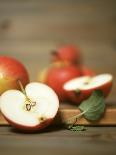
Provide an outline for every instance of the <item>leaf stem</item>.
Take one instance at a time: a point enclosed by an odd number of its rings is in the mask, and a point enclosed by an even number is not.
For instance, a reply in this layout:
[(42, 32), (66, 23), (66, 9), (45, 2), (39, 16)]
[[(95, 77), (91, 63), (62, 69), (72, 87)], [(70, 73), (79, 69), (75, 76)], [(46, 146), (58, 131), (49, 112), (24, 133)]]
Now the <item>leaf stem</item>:
[(80, 113), (79, 114), (72, 117), (67, 120), (66, 123), (71, 121), (72, 120), (76, 119), (76, 120), (83, 116), (84, 113), (86, 113), (86, 111), (84, 111)]

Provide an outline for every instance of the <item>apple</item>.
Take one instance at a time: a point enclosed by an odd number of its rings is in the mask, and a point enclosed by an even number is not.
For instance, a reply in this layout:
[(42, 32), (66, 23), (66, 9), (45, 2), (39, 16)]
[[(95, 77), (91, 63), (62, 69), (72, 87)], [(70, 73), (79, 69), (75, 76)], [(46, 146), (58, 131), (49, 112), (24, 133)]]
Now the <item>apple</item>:
[(1, 95), (0, 102), (0, 106), (1, 112), (7, 121), (14, 127), (21, 130), (33, 132), (44, 128), (50, 124), (53, 120), (57, 113), (59, 105), (59, 101), (57, 96), (56, 94), (51, 88), (44, 84), (35, 82), (33, 82), (26, 85), (25, 90), (23, 89), (21, 84), (19, 83), (21, 87), (22, 91), (22, 92), (18, 90), (8, 90)]
[(66, 45), (62, 47), (61, 47), (55, 51), (52, 52), (52, 62), (61, 61), (67, 61), (74, 64), (80, 64), (81, 62), (81, 58), (80, 49), (76, 47), (73, 45)]
[(85, 66), (81, 66), (80, 69), (81, 67), (81, 75), (84, 76), (95, 76), (95, 72), (89, 68)]
[(101, 75), (92, 76), (94, 77), (90, 76), (84, 76), (79, 78), (75, 78), (65, 83), (63, 87), (69, 97), (70, 101), (74, 102), (74, 103), (78, 104), (89, 97), (95, 89), (96, 90), (101, 90), (103, 93), (105, 98), (106, 97), (107, 97), (110, 92), (112, 85), (113, 78), (111, 74), (99, 74)]
[(64, 63), (59, 63), (59, 66), (57, 63), (56, 67), (54, 64), (54, 66), (49, 68), (48, 70), (44, 72), (44, 77), (42, 81), (52, 88), (57, 94), (59, 98), (60, 101), (64, 101), (67, 100), (67, 94), (63, 88), (64, 83), (76, 77), (79, 77), (81, 75), (79, 67), (78, 69), (77, 66)]
[(17, 84), (17, 80), (21, 79), (19, 80), (21, 81), (23, 86), (25, 86), (28, 82), (29, 84), (29, 77), (26, 69), (23, 64), (19, 62), (19, 61), (13, 58), (6, 56), (0, 56), (0, 94), (1, 94), (5, 91), (11, 89), (19, 89), (19, 85)]

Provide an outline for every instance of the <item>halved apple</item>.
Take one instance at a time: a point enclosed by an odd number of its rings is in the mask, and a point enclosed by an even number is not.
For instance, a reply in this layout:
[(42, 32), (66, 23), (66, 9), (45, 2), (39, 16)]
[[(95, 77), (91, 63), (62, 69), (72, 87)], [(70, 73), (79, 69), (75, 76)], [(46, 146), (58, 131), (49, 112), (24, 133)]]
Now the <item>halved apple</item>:
[(78, 104), (79, 103), (86, 99), (91, 95), (94, 90), (101, 90), (103, 93), (105, 98), (106, 97), (107, 97), (111, 89), (112, 85), (113, 78), (111, 74), (100, 74), (102, 75), (93, 76), (95, 77), (91, 76), (86, 76), (75, 78), (65, 83), (63, 87), (65, 90), (66, 92), (67, 90), (67, 95), (68, 95), (70, 100), (73, 102)]
[(47, 126), (51, 123), (55, 116), (58, 110), (59, 105), (59, 101), (57, 96), (55, 92), (49, 87), (47, 85), (35, 82), (31, 82), (33, 83), (28, 84), (25, 89), (25, 93), (18, 90), (9, 90), (5, 92), (1, 95), (0, 102), (0, 108), (3, 115), (10, 124), (15, 127), (22, 130), (31, 131), (39, 130), (46, 127)]

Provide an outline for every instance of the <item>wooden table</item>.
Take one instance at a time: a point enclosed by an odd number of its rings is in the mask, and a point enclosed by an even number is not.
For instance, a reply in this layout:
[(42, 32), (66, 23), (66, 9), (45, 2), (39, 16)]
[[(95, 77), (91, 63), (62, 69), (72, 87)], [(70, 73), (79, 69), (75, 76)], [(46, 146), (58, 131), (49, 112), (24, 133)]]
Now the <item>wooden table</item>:
[[(34, 0), (23, 1), (19, 0), (0, 0), (0, 55), (7, 55), (12, 56), (20, 60), (28, 69), (31, 81), (36, 81), (38, 73), (43, 67), (47, 66), (50, 60), (50, 52), (63, 44), (74, 44), (80, 47), (83, 57), (84, 64), (99, 73), (110, 72), (114, 77), (114, 83), (112, 91), (108, 99), (106, 99), (110, 102), (116, 103), (116, 40), (116, 0), (81, 0), (77, 1), (63, 0), (45, 0), (40, 1)], [(88, 127), (87, 131), (77, 133), (60, 128), (59, 127), (49, 128), (40, 133), (32, 134), (25, 134), (17, 132), (8, 126), (0, 126), (0, 155), (26, 154), (28, 155), (32, 154), (49, 155), (53, 154), (58, 155), (96, 155), (102, 154), (107, 155), (116, 155), (116, 127)]]
[(6, 127), (2, 126), (1, 128), (0, 126), (0, 154), (3, 155), (11, 155), (15, 154), (20, 155), (18, 154), (33, 155), (39, 154), (42, 155), (54, 155), (52, 154), (59, 155), (88, 155), (96, 155), (100, 154), (111, 155), (115, 155), (116, 153), (116, 127), (89, 127), (88, 126), (87, 131), (79, 132), (75, 132), (60, 128), (57, 127), (51, 128), (50, 127), (44, 131), (34, 134), (26, 134), (18, 132), (14, 130), (10, 127)]

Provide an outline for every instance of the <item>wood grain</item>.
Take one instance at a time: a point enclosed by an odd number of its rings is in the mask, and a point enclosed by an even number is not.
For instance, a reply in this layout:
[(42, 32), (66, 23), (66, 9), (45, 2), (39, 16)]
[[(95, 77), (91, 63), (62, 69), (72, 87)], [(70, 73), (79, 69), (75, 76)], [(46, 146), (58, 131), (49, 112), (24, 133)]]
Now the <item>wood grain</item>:
[(67, 44), (74, 44), (80, 47), (83, 59), (83, 63), (92, 69), (98, 74), (107, 72), (112, 74), (114, 77), (114, 82), (112, 90), (110, 95), (107, 100), (110, 102), (112, 101), (115, 102), (116, 86), (116, 70), (115, 72), (116, 64), (115, 60), (116, 56), (116, 8), (116, 1), (114, 0), (90, 1), (92, 0), (75, 1), (65, 0), (59, 1), (49, 0), (51, 1), (39, 0), (41, 1), (33, 0), (25, 1), (15, 0), (3, 0), (5, 1), (0, 0), (0, 55), (6, 55), (14, 57), (20, 61), (25, 65), (28, 70), (30, 77), (31, 81), (37, 81), (38, 74), (41, 69), (49, 65), (50, 59), (50, 52), (55, 49), (62, 45)]
[(66, 44), (74, 44), (80, 47), (83, 58), (83, 63), (92, 69), (97, 73), (102, 73), (107, 72), (111, 73), (114, 77), (114, 83), (112, 91), (109, 97), (109, 100), (113, 99), (115, 102), (116, 78), (116, 71), (115, 73), (116, 63), (115, 59), (116, 57), (116, 2), (115, 0), (90, 1), (88, 0), (76, 1), (64, 0), (60, 1), (52, 0), (48, 1), (44, 0), (37, 1), (37, 0), (22, 1), (18, 0), (3, 0), (5, 1), (0, 0), (0, 55), (7, 55), (12, 56), (20, 60), (27, 67), (30, 77), (31, 81), (37, 81), (38, 72), (43, 68), (47, 66), (50, 61), (50, 52), (60, 46)]
[[(89, 121), (83, 117), (78, 120), (75, 124), (85, 125), (94, 126), (101, 126), (105, 125), (107, 126), (116, 125), (116, 118), (115, 120), (116, 112), (116, 107), (108, 106), (106, 109), (105, 113), (104, 114), (100, 120), (92, 122)], [(69, 121), (70, 118), (74, 116), (79, 114), (80, 112), (80, 110), (75, 108), (73, 109), (69, 108), (71, 109), (66, 108), (64, 109), (60, 109), (56, 118), (56, 124), (67, 123), (72, 124), (76, 121), (75, 120), (71, 120)]]
[[(87, 127), (87, 130), (82, 132), (73, 132), (57, 126), (51, 127), (34, 134), (24, 134), (10, 127), (0, 114), (0, 122), (3, 122), (0, 126), (0, 154), (5, 155), (21, 154), (30, 155), (34, 154), (51, 155), (55, 154), (56, 155), (94, 155), (102, 154), (109, 155), (116, 155), (116, 127), (109, 127), (116, 123), (115, 119), (116, 115), (116, 64), (116, 0), (44, 0), (0, 0), (0, 55), (6, 55), (14, 57), (19, 60), (25, 65), (29, 72), (31, 81), (37, 81), (38, 72), (43, 68), (47, 66), (50, 61), (50, 51), (55, 49), (60, 46), (66, 44), (74, 44), (80, 47), (84, 64), (93, 69), (97, 73), (110, 72), (114, 77), (114, 82), (111, 94), (110, 95), (107, 100), (110, 104), (103, 117), (99, 122), (95, 122), (93, 125), (97, 124), (101, 127)], [(74, 106), (62, 104), (57, 116), (56, 120), (58, 124), (62, 122), (61, 118), (66, 120), (75, 114), (79, 114), (79, 110)], [(80, 119), (78, 123), (83, 123), (87, 125), (91, 123), (84, 119)], [(110, 124), (108, 127), (102, 127), (101, 123), (105, 125)]]
[(116, 38), (116, 8), (115, 10), (116, 4), (116, 0), (107, 1), (109, 0), (88, 1), (90, 0), (76, 1), (69, 1), (71, 0), (65, 1), (66, 0), (58, 1), (54, 1), (52, 0), (48, 1), (44, 0), (40, 1), (34, 0), (25, 1), (15, 0), (17, 1), (11, 0), (6, 0), (4, 1), (0, 0), (0, 41), (7, 40), (11, 40), (15, 41), (16, 40), (20, 41), (35, 40), (50, 40), (54, 41), (54, 40), (62, 42), (65, 41), (73, 41), (77, 40), (77, 42), (81, 41), (110, 42), (115, 42)]
[(30, 1), (10, 1), (2, 1), (0, 5), (0, 33), (1, 31), (0, 39), (2, 40), (6, 39), (11, 40), (36, 40), (40, 39), (55, 40), (67, 40), (65, 39), (72, 40), (70, 39), (77, 40), (89, 40), (102, 41), (102, 42), (116, 39), (115, 36), (116, 32), (115, 27), (116, 27), (116, 23), (115, 19), (116, 13), (115, 9), (116, 3), (115, 1), (104, 1), (106, 0), (98, 1), (87, 1), (89, 2), (83, 1), (62, 1), (62, 4), (57, 1)]
[[(116, 118), (115, 120), (116, 112), (116, 105), (114, 104), (108, 104), (105, 112), (101, 119), (97, 121), (91, 122), (87, 120), (83, 117), (79, 119), (76, 123), (77, 124), (83, 125), (96, 126), (96, 125), (99, 126), (109, 126), (116, 125)], [(63, 102), (61, 106), (60, 104), (60, 108), (55, 119), (53, 123), (55, 125), (59, 125), (59, 126), (63, 124), (73, 124), (75, 120), (71, 120), (69, 121), (70, 118), (74, 116), (79, 114), (80, 112), (80, 111), (76, 106), (68, 104), (63, 104)], [(8, 125), (7, 120), (6, 122), (1, 113), (0, 116), (0, 125)]]
[(13, 129), (12, 128), (7, 126), (7, 127), (2, 126), (1, 128), (0, 126), (0, 151), (2, 155), (10, 155), (15, 154), (19, 155), (21, 154), (30, 155), (35, 154), (33, 155), (38, 155), (38, 153), (44, 155), (71, 155), (71, 154), (75, 155), (79, 154), (80, 155), (97, 155), (103, 153), (101, 154), (110, 155), (115, 155), (116, 153), (116, 145), (115, 147), (116, 141), (116, 127), (87, 127), (87, 130), (82, 132), (74, 132), (64, 129), (60, 128), (47, 128), (46, 130), (38, 132), (34, 134), (25, 134)]

